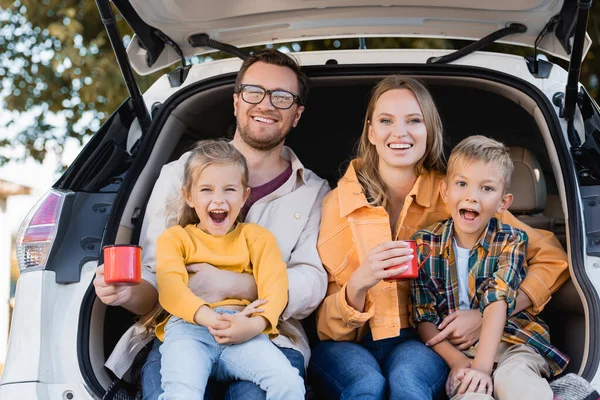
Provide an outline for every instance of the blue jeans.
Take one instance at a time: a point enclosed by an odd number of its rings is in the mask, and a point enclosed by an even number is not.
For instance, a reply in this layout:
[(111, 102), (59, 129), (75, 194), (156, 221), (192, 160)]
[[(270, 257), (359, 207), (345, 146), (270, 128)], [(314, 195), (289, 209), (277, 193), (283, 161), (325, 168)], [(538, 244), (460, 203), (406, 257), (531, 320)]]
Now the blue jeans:
[(448, 373), (448, 367), (442, 358), (419, 340), (413, 328), (402, 329), (398, 337), (375, 341), (369, 333), (360, 343), (327, 341), (320, 342), (313, 350), (309, 368), (310, 378), (313, 389), (326, 399), (366, 399), (419, 400), (443, 398), (445, 383)]
[[(225, 398), (227, 400), (238, 400), (242, 399), (255, 400), (266, 400), (266, 392), (252, 382), (243, 380), (242, 381), (218, 382), (211, 378), (208, 383), (204, 397), (205, 400), (213, 400)], [(142, 390), (143, 400), (157, 400), (162, 393), (161, 384), (161, 356), (160, 349), (163, 343), (155, 338), (152, 348), (147, 357), (142, 369), (141, 374)], [(275, 347), (286, 357), (293, 367), (297, 369), (301, 377), (304, 378), (304, 358), (299, 351), (289, 348), (283, 348)]]

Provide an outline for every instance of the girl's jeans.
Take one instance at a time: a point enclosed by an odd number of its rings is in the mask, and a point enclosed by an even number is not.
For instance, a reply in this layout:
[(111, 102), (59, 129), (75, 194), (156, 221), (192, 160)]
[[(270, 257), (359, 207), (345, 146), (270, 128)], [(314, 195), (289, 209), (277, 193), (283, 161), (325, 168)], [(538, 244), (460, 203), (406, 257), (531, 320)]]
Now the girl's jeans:
[(160, 400), (183, 399), (203, 399), (209, 377), (221, 381), (244, 380), (253, 382), (267, 393), (266, 399), (304, 399), (304, 383), (298, 372), (283, 354), (269, 339), (267, 335), (259, 335), (247, 342), (235, 345), (219, 345), (206, 327), (190, 324), (179, 318), (172, 316), (165, 327), (165, 338), (160, 350), (162, 356), (161, 369), (163, 394), (159, 398)]
[(369, 333), (360, 343), (327, 341), (320, 342), (313, 350), (309, 368), (311, 383), (316, 391), (322, 392), (323, 398), (348, 400), (353, 399), (427, 400), (440, 398), (445, 395), (445, 385), (448, 369), (443, 359), (431, 349), (425, 346), (418, 338), (415, 330), (411, 328), (403, 329), (398, 337), (374, 341)]

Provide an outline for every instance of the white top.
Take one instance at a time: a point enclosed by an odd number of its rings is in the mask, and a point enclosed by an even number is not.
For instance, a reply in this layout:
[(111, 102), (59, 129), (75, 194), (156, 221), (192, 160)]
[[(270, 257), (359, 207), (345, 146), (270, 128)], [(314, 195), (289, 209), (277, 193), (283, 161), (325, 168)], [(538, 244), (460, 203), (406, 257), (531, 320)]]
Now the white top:
[(469, 263), (469, 256), (471, 249), (462, 248), (458, 246), (455, 240), (453, 241), (455, 254), (455, 263), (457, 271), (459, 300), (458, 307), (461, 310), (470, 309), (470, 303), (468, 289)]
[[(281, 157), (291, 162), (292, 175), (281, 187), (254, 203), (248, 212), (245, 221), (256, 223), (270, 230), (276, 239), (283, 258), (287, 265), (289, 285), (288, 304), (280, 318), (280, 324), (297, 337), (296, 344), (282, 334), (272, 340), (277, 346), (296, 349), (303, 354), (306, 367), (311, 354), (308, 339), (300, 322), (314, 311), (325, 297), (327, 286), (327, 276), (317, 251), (317, 242), (320, 224), (322, 200), (330, 190), (329, 183), (304, 167), (290, 148), (284, 146)], [(142, 271), (142, 278), (156, 287), (156, 240), (165, 229), (176, 224), (177, 213), (171, 212), (172, 206), (181, 192), (184, 165), (191, 152), (187, 152), (177, 160), (163, 166), (146, 208), (140, 239), (143, 248)], [(135, 379), (125, 375), (131, 367), (137, 353), (154, 337), (143, 334), (145, 329), (139, 324), (135, 324), (123, 335), (105, 365), (114, 372), (116, 376), (129, 380)]]

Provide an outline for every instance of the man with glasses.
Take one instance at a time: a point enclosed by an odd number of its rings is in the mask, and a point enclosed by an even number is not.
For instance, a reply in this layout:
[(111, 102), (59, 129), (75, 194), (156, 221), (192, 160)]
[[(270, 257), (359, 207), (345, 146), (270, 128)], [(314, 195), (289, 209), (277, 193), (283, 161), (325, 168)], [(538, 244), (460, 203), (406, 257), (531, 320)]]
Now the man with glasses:
[[(304, 167), (290, 148), (284, 146), (285, 137), (298, 123), (304, 110), (304, 102), (308, 94), (308, 79), (294, 59), (276, 50), (266, 49), (256, 52), (244, 61), (236, 79), (233, 101), (237, 126), (232, 143), (246, 158), (249, 170), (250, 197), (242, 211), (246, 222), (258, 223), (271, 231), (275, 236), (288, 268), (289, 284), (289, 300), (280, 325), (283, 331), (290, 332), (293, 339), (281, 335), (273, 340), (304, 378), (310, 354), (307, 336), (299, 321), (314, 311), (326, 294), (327, 278), (316, 249), (322, 201), (329, 189), (328, 183)], [(143, 281), (139, 286), (108, 286), (104, 281), (103, 266), (99, 266), (94, 283), (97, 295), (106, 305), (121, 306), (138, 315), (149, 313), (157, 301), (155, 268), (156, 264), (156, 239), (168, 227), (176, 224), (176, 215), (168, 208), (181, 193), (184, 165), (190, 153), (186, 153), (178, 160), (164, 166), (154, 188), (147, 207), (141, 234), (141, 244), (143, 248)], [(231, 273), (206, 264), (188, 265), (188, 271), (195, 273), (188, 284), (194, 293), (210, 303), (229, 298), (257, 299), (256, 283), (251, 275)], [(137, 351), (144, 343), (143, 330), (135, 325), (122, 337), (106, 364), (119, 378), (130, 369)], [(156, 338), (142, 370), (142, 398), (156, 400), (162, 391), (160, 387), (160, 343)], [(266, 393), (250, 381), (235, 381), (226, 388), (225, 398), (264, 399)], [(215, 383), (207, 389), (215, 396)]]

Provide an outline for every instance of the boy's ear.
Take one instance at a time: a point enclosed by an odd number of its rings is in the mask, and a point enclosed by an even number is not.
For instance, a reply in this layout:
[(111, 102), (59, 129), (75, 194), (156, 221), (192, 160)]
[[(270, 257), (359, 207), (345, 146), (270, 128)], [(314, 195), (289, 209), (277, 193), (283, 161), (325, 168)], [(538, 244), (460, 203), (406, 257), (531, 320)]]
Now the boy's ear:
[(510, 206), (512, 203), (514, 198), (512, 194), (510, 193), (505, 193), (497, 210), (497, 213), (500, 214), (507, 210)]
[(244, 204), (248, 199), (251, 191), (251, 189), (249, 186), (248, 189), (247, 187), (243, 196), (243, 200)]
[(440, 189), (439, 187), (440, 193), (440, 194), (444, 203), (447, 204), (447, 189), (448, 187), (445, 179), (442, 179), (440, 183)]

